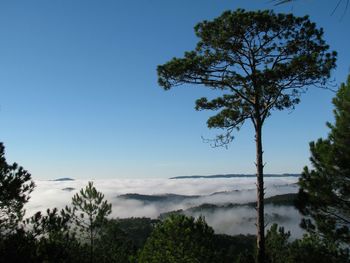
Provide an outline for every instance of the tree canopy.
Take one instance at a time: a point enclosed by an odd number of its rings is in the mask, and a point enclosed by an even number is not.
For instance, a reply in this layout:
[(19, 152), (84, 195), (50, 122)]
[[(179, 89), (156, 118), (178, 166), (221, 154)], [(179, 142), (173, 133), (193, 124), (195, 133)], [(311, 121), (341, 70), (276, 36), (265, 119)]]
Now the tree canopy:
[(340, 248), (329, 242), (327, 242), (318, 236), (313, 234), (307, 234), (303, 236), (303, 238), (290, 241), (290, 232), (285, 232), (284, 227), (278, 227), (277, 224), (273, 224), (267, 232), (266, 239), (266, 247), (267, 253), (266, 262), (269, 263), (308, 263), (312, 262), (325, 263), (349, 263), (349, 252)]
[[(195, 50), (184, 53), (184, 58), (174, 58), (166, 64), (158, 66), (159, 85), (166, 89), (186, 83), (205, 85), (212, 89), (221, 90), (226, 94), (210, 101), (206, 97), (196, 101), (196, 110), (218, 110), (219, 113), (208, 119), (208, 128), (226, 128), (229, 133), (243, 124), (245, 120), (250, 119), (257, 125), (255, 115), (258, 114), (262, 122), (268, 117), (272, 109), (281, 110), (292, 107), (299, 102), (299, 97), (305, 87), (312, 85), (325, 84), (330, 75), (330, 70), (335, 67), (336, 52), (328, 52), (329, 47), (323, 39), (323, 30), (317, 28), (315, 23), (310, 22), (308, 16), (296, 17), (291, 14), (276, 14), (272, 11), (264, 11), (248, 12), (241, 9), (234, 11), (227, 11), (212, 21), (203, 21), (195, 26), (195, 33), (200, 39)], [(259, 106), (259, 112), (255, 111), (257, 106)], [(230, 141), (231, 136), (224, 137)]]
[(207, 263), (216, 262), (213, 244), (214, 230), (206, 224), (206, 222), (201, 217), (196, 220), (192, 217), (187, 217), (183, 215), (171, 215), (163, 222), (157, 226), (148, 239), (140, 255), (139, 262), (142, 263), (150, 262), (175, 263), (193, 263), (198, 262)]

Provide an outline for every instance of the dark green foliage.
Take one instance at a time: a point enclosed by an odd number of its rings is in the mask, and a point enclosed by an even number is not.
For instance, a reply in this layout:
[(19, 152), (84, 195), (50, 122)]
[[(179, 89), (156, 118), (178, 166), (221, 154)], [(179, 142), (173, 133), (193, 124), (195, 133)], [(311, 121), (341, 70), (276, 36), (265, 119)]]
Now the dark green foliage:
[(123, 263), (132, 262), (132, 258), (136, 257), (136, 253), (137, 251), (131, 239), (129, 239), (127, 233), (121, 230), (116, 220), (108, 220), (100, 231), (99, 233), (99, 237), (96, 241), (94, 254), (95, 253), (96, 262), (103, 263), (115, 262), (116, 263)]
[(30, 232), (25, 232), (22, 228), (14, 233), (9, 234), (0, 240), (0, 256), (1, 262), (12, 263), (30, 263), (34, 262), (57, 263), (83, 263), (88, 262), (89, 256), (89, 252), (88, 247), (80, 244), (75, 239), (65, 240), (67, 243), (60, 239), (47, 239), (43, 237), (39, 239), (35, 238)]
[(96, 241), (95, 258), (100, 262), (118, 262), (122, 263), (131, 262), (136, 262), (138, 251), (143, 248), (147, 238), (151, 235), (155, 225), (160, 221), (147, 218), (127, 218), (125, 219), (114, 219), (108, 220), (99, 233), (99, 237)]
[(228, 134), (217, 138), (223, 142), (232, 139), (231, 134), (232, 130), (241, 126), (246, 119), (251, 119), (256, 126), (258, 114), (262, 124), (272, 109), (281, 110), (292, 107), (299, 102), (299, 96), (306, 85), (317, 84), (324, 84), (330, 75), (330, 70), (335, 67), (335, 60), (336, 52), (328, 53), (329, 47), (323, 39), (323, 29), (317, 29), (315, 24), (309, 21), (308, 17), (294, 17), (293, 15), (275, 14), (271, 11), (263, 11), (249, 12), (240, 9), (232, 12), (228, 11), (212, 21), (205, 21), (196, 25), (195, 30), (196, 34), (200, 39), (195, 50), (185, 53), (183, 58), (174, 58), (167, 63), (158, 67), (159, 83), (165, 90), (185, 83), (205, 85), (213, 89), (221, 90), (226, 93), (211, 101), (206, 98), (199, 99), (196, 103), (196, 110), (214, 110), (220, 112), (208, 120), (208, 128), (227, 128)]
[(336, 247), (334, 243), (328, 243), (321, 239), (315, 235), (306, 235), (303, 239), (297, 240), (293, 242), (290, 246), (290, 250), (288, 260), (283, 262), (311, 263), (309, 262), (326, 263), (349, 263), (349, 254), (347, 250), (343, 250)]
[(290, 236), (290, 232), (285, 232), (283, 227), (279, 227), (275, 224), (267, 231), (266, 240), (266, 263), (309, 263), (313, 262), (322, 263), (349, 263), (349, 255), (347, 250), (343, 250), (334, 244), (321, 239), (315, 235), (305, 235), (302, 239), (298, 239), (292, 242), (289, 241)]
[(62, 209), (59, 214), (57, 208), (51, 210), (47, 208), (46, 215), (44, 215), (40, 212), (35, 213), (32, 217), (26, 220), (26, 225), (30, 224), (31, 232), (35, 237), (47, 236), (49, 237), (57, 235), (64, 234), (68, 233), (69, 229), (69, 223), (71, 219), (71, 215), (66, 212), (66, 211)]
[(86, 234), (89, 240), (93, 239), (96, 235), (96, 231), (100, 229), (106, 221), (106, 217), (111, 213), (111, 205), (104, 199), (104, 195), (96, 190), (92, 182), (89, 182), (85, 189), (81, 189), (79, 193), (75, 194), (72, 199), (72, 210), (67, 207), (67, 212), (71, 212), (71, 216), (73, 221), (76, 225), (82, 234)]
[(255, 263), (254, 256), (256, 248), (255, 244), (256, 236), (250, 235), (242, 235), (232, 236), (220, 234), (216, 234), (214, 237), (214, 249), (217, 256), (218, 262), (223, 263), (230, 263), (234, 262), (239, 263)]
[(31, 174), (26, 171), (22, 167), (15, 163), (11, 165), (7, 163), (4, 155), (5, 146), (0, 142), (0, 235), (7, 234), (14, 231), (18, 228), (18, 224), (22, 219), (25, 211), (23, 209), (24, 204), (28, 201), (30, 197), (29, 195), (33, 190), (35, 186), (34, 183), (31, 179)]
[(267, 231), (266, 238), (266, 256), (267, 258), (269, 263), (273, 263), (286, 262), (287, 254), (289, 243), (290, 232), (285, 232), (283, 227), (278, 228), (277, 224), (273, 224), (269, 230)]
[(36, 262), (40, 262), (39, 258), (36, 253), (36, 242), (34, 237), (27, 234), (23, 229), (19, 229), (6, 235), (0, 238), (0, 261), (8, 263), (21, 263)]
[(214, 231), (206, 223), (203, 218), (199, 218), (196, 220), (191, 217), (187, 217), (183, 215), (174, 215), (170, 216), (157, 226), (147, 241), (140, 255), (139, 260), (140, 263), (158, 262), (167, 263), (196, 263), (194, 262), (209, 263), (216, 262), (213, 246), (213, 241)]
[(26, 222), (28, 230), (30, 229), (27, 233), (35, 238), (37, 250), (36, 248), (37, 257), (46, 262), (74, 262), (75, 258), (85, 254), (84, 259), (87, 258), (88, 252), (88, 247), (84, 244), (80, 244), (76, 238), (74, 232), (71, 231), (71, 215), (64, 210), (59, 211), (55, 208), (51, 210), (49, 208), (44, 215), (39, 211)]
[(300, 189), (298, 201), (298, 206), (302, 213), (312, 218), (305, 218), (302, 224), (309, 232), (319, 231), (323, 237), (335, 242), (336, 241), (345, 242), (350, 245), (350, 234), (349, 230), (350, 222), (350, 126), (350, 75), (346, 84), (342, 84), (335, 98), (333, 99), (335, 120), (334, 125), (327, 122), (327, 126), (331, 129), (327, 139), (319, 139), (315, 142), (310, 143), (312, 169), (305, 167), (302, 175), (299, 181)]
[(126, 218), (124, 219), (120, 219), (114, 220), (120, 230), (126, 235), (127, 239), (132, 241), (132, 243), (136, 250), (142, 249), (147, 239), (151, 234), (153, 231), (155, 227), (160, 221), (155, 219), (145, 218)]
[(96, 190), (92, 182), (89, 182), (85, 189), (81, 189), (79, 193), (75, 194), (72, 199), (72, 213), (71, 215), (74, 221), (80, 229), (84, 232), (88, 232), (89, 234), (99, 228), (105, 222), (106, 218), (111, 212), (111, 205), (104, 199), (104, 195)]

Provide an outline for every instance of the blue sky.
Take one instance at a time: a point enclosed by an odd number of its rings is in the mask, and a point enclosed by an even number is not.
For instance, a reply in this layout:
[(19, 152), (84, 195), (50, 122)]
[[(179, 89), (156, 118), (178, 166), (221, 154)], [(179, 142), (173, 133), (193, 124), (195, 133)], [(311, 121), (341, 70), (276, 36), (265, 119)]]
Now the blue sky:
[[(196, 112), (193, 107), (196, 98), (212, 94), (206, 88), (185, 86), (166, 91), (157, 86), (156, 67), (194, 47), (197, 41), (193, 29), (195, 24), (205, 19), (209, 20), (220, 15), (224, 10), (242, 8), (249, 10), (274, 8), (276, 12), (292, 12), (297, 15), (309, 14), (312, 20), (325, 29), (325, 38), (331, 48), (339, 53), (337, 67), (332, 76), (337, 84), (345, 81), (350, 65), (350, 37), (348, 33), (350, 24), (350, 11), (342, 18), (342, 6), (331, 16), (333, 5), (330, 1), (299, 1), (295, 4), (275, 7), (269, 1), (247, 0), (219, 0), (166, 1), (162, 0), (116, 1), (65, 0), (57, 1), (38, 0), (28, 1), (11, 1), (0, 1), (0, 140), (5, 143), (7, 159), (12, 162), (16, 161), (32, 173), (34, 179), (50, 179), (60, 177), (70, 177), (86, 179), (166, 177), (181, 175), (230, 173), (254, 173), (255, 146), (253, 129), (250, 123), (246, 123), (228, 149), (211, 147), (202, 141), (201, 136), (210, 138), (221, 131), (208, 130), (205, 123), (211, 112)], [(265, 173), (300, 172), (308, 162), (309, 154), (308, 143), (328, 133), (325, 122), (333, 120), (331, 98), (335, 95), (329, 91), (310, 89), (293, 112), (275, 112), (267, 121), (264, 129)]]

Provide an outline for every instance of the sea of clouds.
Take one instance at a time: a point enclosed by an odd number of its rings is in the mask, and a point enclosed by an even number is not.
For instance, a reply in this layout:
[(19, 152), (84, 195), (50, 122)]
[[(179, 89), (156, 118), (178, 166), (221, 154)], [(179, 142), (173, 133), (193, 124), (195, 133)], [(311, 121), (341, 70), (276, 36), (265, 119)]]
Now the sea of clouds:
[[(112, 218), (141, 217), (157, 218), (162, 213), (181, 209), (185, 210), (206, 203), (223, 205), (229, 203), (241, 203), (254, 202), (256, 198), (256, 178), (222, 178), (208, 179), (204, 178), (194, 179), (121, 179), (93, 180), (95, 188), (104, 194), (106, 199), (112, 204)], [(26, 205), (27, 216), (31, 216), (36, 212), (55, 207), (60, 208), (70, 205), (72, 196), (88, 184), (88, 180), (60, 181), (49, 181), (39, 180), (35, 181), (36, 187), (31, 195), (31, 199)], [(229, 210), (217, 211), (213, 213), (208, 212), (200, 213), (187, 213), (193, 216), (204, 215), (208, 224), (214, 228), (217, 233), (236, 234), (254, 234), (256, 230), (255, 223), (255, 209), (250, 207), (238, 207)], [(302, 231), (298, 226), (301, 217), (297, 210), (291, 207), (282, 207), (266, 205), (266, 220), (270, 225), (276, 221), (287, 229), (292, 231), (294, 237), (302, 236)], [(279, 177), (275, 178), (265, 178), (266, 197), (288, 193), (296, 193), (298, 189), (296, 184), (298, 177)], [(199, 197), (189, 198), (164, 202), (144, 202), (139, 200), (127, 199), (118, 196), (129, 193), (134, 193), (148, 195), (174, 194)]]

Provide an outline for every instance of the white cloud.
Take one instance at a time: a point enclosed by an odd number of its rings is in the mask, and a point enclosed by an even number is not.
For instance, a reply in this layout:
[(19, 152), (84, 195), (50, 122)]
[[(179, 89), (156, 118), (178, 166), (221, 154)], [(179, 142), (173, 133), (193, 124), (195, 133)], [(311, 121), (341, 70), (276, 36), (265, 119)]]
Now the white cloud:
[[(147, 217), (156, 218), (162, 213), (180, 209), (185, 209), (205, 203), (221, 204), (226, 203), (241, 203), (252, 202), (256, 199), (255, 182), (255, 178), (217, 178), (215, 179), (130, 179), (95, 180), (94, 184), (98, 191), (104, 193), (107, 200), (112, 203), (112, 217), (118, 217), (122, 218), (131, 217)], [(70, 205), (71, 199), (74, 194), (87, 185), (88, 180), (77, 180), (73, 181), (35, 181), (37, 187), (31, 195), (31, 198), (26, 207), (28, 217), (37, 211), (43, 211), (49, 208), (57, 207), (62, 208), (66, 205)], [(213, 226), (216, 231), (220, 233), (234, 234), (243, 233), (255, 233), (255, 222), (250, 222), (247, 218), (255, 218), (255, 210), (242, 207), (231, 210), (223, 211), (213, 214), (204, 214), (209, 225)], [(199, 195), (199, 198), (192, 198), (181, 201), (161, 203), (161, 202), (146, 203), (136, 200), (125, 200), (117, 196), (127, 193), (134, 193), (150, 195), (160, 194)], [(297, 188), (294, 184), (298, 179), (294, 177), (283, 177), (279, 178), (265, 178), (266, 196), (270, 196), (287, 193), (296, 192)], [(295, 232), (299, 233), (300, 231), (297, 226), (300, 220), (300, 214), (294, 209), (281, 210), (284, 208), (267, 208), (268, 213), (276, 213), (288, 216), (284, 223), (286, 227), (294, 228)], [(71, 191), (62, 190), (65, 188), (75, 188)], [(199, 214), (193, 214), (195, 217)]]

